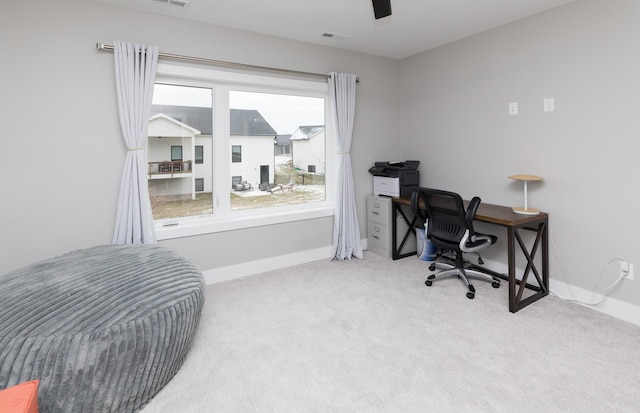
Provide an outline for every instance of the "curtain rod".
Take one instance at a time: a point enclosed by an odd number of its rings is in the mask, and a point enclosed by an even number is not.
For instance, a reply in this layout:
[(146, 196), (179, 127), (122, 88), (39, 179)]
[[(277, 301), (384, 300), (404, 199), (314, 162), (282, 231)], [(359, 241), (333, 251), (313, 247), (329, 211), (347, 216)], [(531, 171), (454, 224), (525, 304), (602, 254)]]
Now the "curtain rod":
[[(326, 80), (330, 77), (329, 75), (316, 73), (269, 67), (260, 66), (223, 61), (197, 57), (186, 56), (160, 52), (157, 57), (162, 58), (200, 63), (211, 65), (245, 69), (276, 72), (303, 76), (318, 77)], [(98, 42), (95, 47), (100, 51), (114, 51), (114, 46), (105, 44)]]

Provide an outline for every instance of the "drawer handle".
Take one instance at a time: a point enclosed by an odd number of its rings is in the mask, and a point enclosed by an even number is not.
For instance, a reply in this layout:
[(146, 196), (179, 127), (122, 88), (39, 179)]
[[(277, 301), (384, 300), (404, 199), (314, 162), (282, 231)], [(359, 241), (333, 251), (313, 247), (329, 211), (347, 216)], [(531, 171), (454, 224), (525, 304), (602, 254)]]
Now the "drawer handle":
[(379, 215), (380, 215), (379, 212), (375, 211), (372, 211), (372, 214)]
[(376, 239), (380, 239), (380, 237), (374, 234), (372, 234), (372, 237)]

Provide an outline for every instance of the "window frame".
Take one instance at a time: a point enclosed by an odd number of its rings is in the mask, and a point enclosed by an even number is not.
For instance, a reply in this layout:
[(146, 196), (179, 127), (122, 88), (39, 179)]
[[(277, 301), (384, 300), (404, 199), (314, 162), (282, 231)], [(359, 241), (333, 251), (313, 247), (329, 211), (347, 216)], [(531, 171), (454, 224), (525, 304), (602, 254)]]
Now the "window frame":
[[(212, 170), (213, 194), (212, 192), (213, 213), (209, 215), (175, 218), (154, 221), (157, 239), (161, 240), (198, 235), (333, 216), (335, 211), (334, 202), (335, 177), (333, 164), (336, 154), (334, 140), (335, 132), (334, 121), (329, 100), (329, 89), (326, 81), (276, 77), (220, 70), (209, 68), (160, 63), (157, 70), (156, 82), (209, 88), (213, 89), (213, 127), (212, 162), (218, 169)], [(235, 211), (230, 210), (230, 192), (229, 184), (231, 180), (230, 165), (229, 94), (231, 90), (292, 95), (324, 98), (325, 105), (325, 200), (318, 202)]]

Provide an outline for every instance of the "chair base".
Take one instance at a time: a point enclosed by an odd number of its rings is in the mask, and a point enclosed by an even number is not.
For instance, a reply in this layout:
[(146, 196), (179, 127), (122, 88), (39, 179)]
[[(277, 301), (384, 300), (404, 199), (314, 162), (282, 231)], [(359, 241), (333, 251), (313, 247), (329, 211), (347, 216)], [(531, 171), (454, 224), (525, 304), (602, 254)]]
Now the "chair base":
[(443, 270), (435, 274), (430, 275), (424, 283), (428, 286), (432, 286), (433, 281), (450, 276), (457, 276), (464, 282), (467, 287), (468, 291), (466, 294), (467, 298), (472, 299), (475, 297), (475, 288), (470, 280), (470, 276), (488, 281), (490, 281), (493, 288), (500, 288), (500, 279), (487, 273), (478, 270), (479, 267), (470, 268), (464, 265), (460, 267), (446, 262), (435, 262), (428, 267), (432, 271), (439, 269)]

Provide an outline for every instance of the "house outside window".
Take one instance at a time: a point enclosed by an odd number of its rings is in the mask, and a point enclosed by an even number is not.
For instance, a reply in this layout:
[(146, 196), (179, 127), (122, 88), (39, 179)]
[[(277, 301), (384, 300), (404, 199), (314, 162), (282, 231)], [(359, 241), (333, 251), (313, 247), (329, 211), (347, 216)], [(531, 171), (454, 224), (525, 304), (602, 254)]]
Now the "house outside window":
[[(333, 149), (332, 140), (325, 137), (324, 125), (328, 104), (328, 85), (324, 82), (275, 78), (167, 65), (160, 65), (158, 72), (149, 128), (149, 164), (159, 163), (166, 158), (160, 154), (161, 145), (171, 152), (172, 161), (180, 160), (185, 169), (162, 175), (150, 174), (149, 187), (158, 239), (169, 239), (175, 236), (186, 236), (332, 215), (331, 168)], [(318, 173), (311, 175), (294, 166), (295, 150), (273, 150), (278, 144), (277, 137), (283, 135), (291, 136), (304, 125), (321, 125), (323, 130), (309, 147), (317, 150), (313, 163)], [(179, 208), (170, 207), (173, 203), (181, 204)]]

